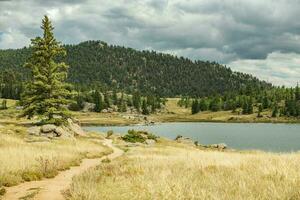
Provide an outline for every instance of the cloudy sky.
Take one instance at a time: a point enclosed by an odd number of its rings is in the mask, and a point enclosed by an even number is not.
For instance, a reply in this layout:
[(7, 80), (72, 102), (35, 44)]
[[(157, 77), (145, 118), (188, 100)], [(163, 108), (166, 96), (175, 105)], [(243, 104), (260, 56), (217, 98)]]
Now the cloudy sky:
[(153, 0), (48, 0), (0, 0), (0, 49), (13, 48), (18, 48), (29, 45), (30, 39), (42, 33), (39, 28), (42, 16), (46, 14), (51, 18), (55, 27), (55, 33), (58, 39), (65, 43), (77, 43), (87, 40), (101, 40), (113, 44), (117, 44), (139, 49), (150, 49), (201, 60), (217, 61), (230, 67), (234, 70), (250, 73), (258, 77), (278, 85), (295, 86), (300, 79), (300, 0), (294, 0)]

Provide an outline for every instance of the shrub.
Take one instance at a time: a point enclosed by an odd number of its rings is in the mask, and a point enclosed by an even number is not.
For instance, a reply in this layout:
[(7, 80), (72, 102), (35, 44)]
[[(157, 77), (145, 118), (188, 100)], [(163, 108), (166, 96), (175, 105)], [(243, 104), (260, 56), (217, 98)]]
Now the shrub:
[(151, 133), (148, 133), (148, 138), (146, 139), (151, 139), (157, 141), (158, 138), (159, 137)]
[(158, 140), (157, 139), (158, 137), (152, 134), (145, 131), (138, 131), (132, 130), (128, 130), (128, 133), (122, 137), (123, 140), (127, 142), (135, 143), (138, 142), (143, 143), (148, 139)]
[(43, 175), (40, 171), (26, 171), (24, 172), (23, 172), (21, 176), (24, 181), (31, 181), (38, 180), (42, 179)]
[(138, 142), (142, 143), (145, 142), (146, 139), (141, 135), (141, 132), (137, 132), (134, 130), (128, 130), (128, 133), (122, 137), (123, 140), (127, 142), (135, 143)]
[(6, 192), (5, 188), (0, 186), (0, 196), (5, 194)]
[(8, 109), (7, 105), (7, 101), (5, 98), (2, 102), (1, 106), (0, 107), (1, 110), (5, 110)]
[(183, 137), (184, 136), (178, 135), (177, 135), (175, 139), (176, 140), (177, 140)]
[(107, 137), (107, 139), (111, 137), (113, 135), (113, 131), (112, 130), (108, 130), (110, 131), (107, 131), (106, 139)]
[(103, 159), (101, 162), (104, 163), (110, 163), (112, 161), (108, 158)]

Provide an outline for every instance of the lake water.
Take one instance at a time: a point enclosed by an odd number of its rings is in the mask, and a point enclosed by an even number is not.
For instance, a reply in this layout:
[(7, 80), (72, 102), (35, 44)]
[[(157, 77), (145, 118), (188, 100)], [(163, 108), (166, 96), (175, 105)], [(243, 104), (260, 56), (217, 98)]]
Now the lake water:
[(112, 129), (114, 133), (125, 134), (129, 129), (141, 130), (145, 130), (160, 136), (172, 139), (176, 138), (177, 135), (181, 135), (185, 137), (188, 137), (202, 144), (226, 143), (230, 148), (239, 149), (257, 149), (266, 151), (281, 152), (300, 151), (300, 124), (280, 124), (258, 123), (200, 123), (184, 122), (182, 123), (164, 123), (151, 126), (134, 125), (132, 126), (99, 126), (85, 127), (86, 130), (105, 132)]

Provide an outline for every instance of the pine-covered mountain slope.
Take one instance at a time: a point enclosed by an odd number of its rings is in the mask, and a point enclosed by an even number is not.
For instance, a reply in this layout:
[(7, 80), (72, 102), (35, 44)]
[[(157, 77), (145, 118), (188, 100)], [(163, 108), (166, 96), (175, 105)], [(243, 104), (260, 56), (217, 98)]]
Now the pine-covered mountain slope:
[[(173, 56), (173, 55), (158, 53), (154, 51), (139, 51), (129, 48), (109, 45), (100, 41), (89, 41), (74, 45), (65, 45), (67, 52), (67, 57), (63, 60), (70, 66), (68, 80), (74, 84), (81, 87), (90, 87), (93, 85), (100, 85), (109, 89), (116, 88), (130, 93), (137, 88), (142, 94), (155, 94), (166, 97), (171, 97), (180, 95), (199, 96), (206, 96), (216, 94), (223, 94), (227, 92), (237, 91), (251, 87), (253, 89), (270, 88), (271, 84), (261, 81), (250, 75), (233, 71), (229, 68), (214, 62), (194, 61), (186, 58)], [(28, 78), (28, 72), (22, 67), (31, 52), (30, 48), (17, 49), (0, 50), (0, 80), (4, 86), (8, 82), (19, 82)]]

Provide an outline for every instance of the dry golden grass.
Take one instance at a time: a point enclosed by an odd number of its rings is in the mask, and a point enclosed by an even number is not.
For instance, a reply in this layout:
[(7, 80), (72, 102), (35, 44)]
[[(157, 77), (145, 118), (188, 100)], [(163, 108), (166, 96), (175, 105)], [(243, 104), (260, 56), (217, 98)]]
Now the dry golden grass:
[(300, 153), (291, 154), (249, 153), (206, 151), (174, 145), (170, 143), (147, 148), (137, 147), (130, 149), (125, 156), (109, 163), (104, 163), (98, 167), (74, 178), (70, 193), (69, 199), (76, 200), (113, 199), (212, 199), (220, 200), (243, 199), (300, 199)]
[[(20, 116), (21, 110), (16, 110), (17, 102), (18, 101), (10, 99), (6, 99), (7, 101), (7, 105), (8, 109), (4, 110), (0, 110), (0, 123), (3, 124), (27, 124), (33, 122), (29, 120), (24, 118), (18, 118), (19, 114)], [(3, 99), (0, 99), (0, 103), (2, 103)]]
[(283, 117), (271, 118), (271, 110), (262, 112), (263, 117), (259, 118), (257, 116), (257, 108), (254, 109), (255, 113), (249, 115), (245, 115), (239, 114), (240, 110), (234, 113), (231, 111), (225, 111), (213, 112), (207, 111), (192, 115), (191, 112), (191, 108), (186, 108), (178, 106), (179, 98), (168, 98), (166, 105), (166, 111), (162, 113), (155, 114), (150, 116), (150, 119), (154, 121), (165, 122), (179, 122), (177, 121), (184, 122), (249, 122), (253, 123), (260, 122), (286, 123), (299, 123), (299, 119), (290, 117)]
[(139, 123), (139, 121), (137, 120), (131, 119), (127, 119), (123, 117), (118, 113), (105, 113), (87, 112), (73, 112), (74, 117), (75, 117), (79, 120), (82, 125), (125, 125)]
[(28, 139), (26, 135), (26, 128), (22, 127), (16, 127), (11, 125), (9, 126), (0, 127), (0, 186), (10, 186), (18, 184), (24, 181), (38, 180), (44, 177), (52, 177), (56, 175), (59, 170), (64, 170), (74, 165), (78, 165), (83, 158), (101, 157), (103, 155), (111, 152), (111, 150), (101, 144), (100, 140), (94, 136), (92, 137), (74, 139), (56, 140), (47, 141), (37, 137)]

